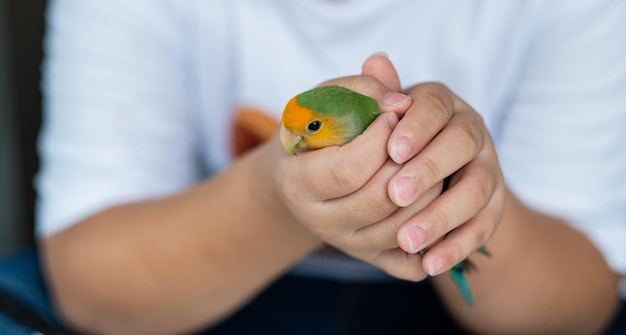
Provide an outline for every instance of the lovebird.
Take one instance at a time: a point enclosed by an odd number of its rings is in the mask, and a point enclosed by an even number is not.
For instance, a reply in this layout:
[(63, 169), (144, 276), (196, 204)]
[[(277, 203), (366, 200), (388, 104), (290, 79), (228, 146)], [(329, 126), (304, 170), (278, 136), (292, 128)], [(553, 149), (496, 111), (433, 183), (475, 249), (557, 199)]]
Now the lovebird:
[(381, 114), (377, 100), (340, 86), (320, 86), (297, 95), (288, 102), (282, 114), (280, 134), (282, 146), (290, 153), (294, 154), (296, 149), (307, 150), (317, 149), (329, 146), (341, 145), (350, 141), (363, 132), (375, 118)]
[[(322, 148), (327, 146), (342, 145), (349, 142), (364, 131), (374, 119), (382, 113), (378, 107), (377, 100), (340, 86), (320, 86), (294, 96), (286, 105), (282, 114), (280, 130), (280, 139), (283, 146), (290, 154), (294, 154), (298, 151), (304, 151)], [(453, 267), (449, 272), (453, 281), (460, 291), (464, 300), (469, 306), (473, 306), (473, 296), (465, 274), (476, 267), (468, 260), (464, 260)], [(485, 248), (479, 248), (478, 252), (485, 255), (490, 255)]]

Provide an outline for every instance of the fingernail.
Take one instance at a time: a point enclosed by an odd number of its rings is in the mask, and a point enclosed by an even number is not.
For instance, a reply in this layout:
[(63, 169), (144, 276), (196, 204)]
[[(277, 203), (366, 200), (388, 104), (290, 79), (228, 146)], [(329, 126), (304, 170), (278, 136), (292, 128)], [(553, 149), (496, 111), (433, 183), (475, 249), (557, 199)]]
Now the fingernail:
[(391, 112), (390, 112), (388, 116), (388, 123), (391, 129), (394, 129), (397, 124), (398, 124), (399, 120), (398, 116), (395, 113)]
[(410, 99), (410, 97), (409, 96), (398, 92), (393, 91), (389, 91), (383, 98), (381, 102), (382, 105), (386, 107), (395, 107), (400, 105), (404, 103)]
[(390, 156), (397, 164), (401, 164), (408, 160), (409, 156), (412, 151), (412, 144), (406, 136), (402, 136), (395, 140), (394, 144), (390, 147)]
[(409, 249), (409, 253), (416, 253), (421, 250), (422, 244), (427, 240), (423, 231), (420, 227), (413, 226), (409, 228), (405, 231), (405, 236)]
[(392, 192), (397, 205), (403, 207), (408, 206), (411, 202), (412, 198), (415, 196), (416, 192), (415, 186), (412, 179), (407, 176), (399, 178), (393, 185)]
[(375, 57), (383, 57), (388, 58), (388, 54), (387, 53), (382, 51), (378, 51), (370, 55), (367, 59), (367, 60), (371, 59)]
[(429, 263), (428, 264), (428, 271), (430, 276), (435, 276), (441, 273), (444, 268), (445, 264), (443, 259), (439, 257), (434, 257), (436, 258), (431, 259)]

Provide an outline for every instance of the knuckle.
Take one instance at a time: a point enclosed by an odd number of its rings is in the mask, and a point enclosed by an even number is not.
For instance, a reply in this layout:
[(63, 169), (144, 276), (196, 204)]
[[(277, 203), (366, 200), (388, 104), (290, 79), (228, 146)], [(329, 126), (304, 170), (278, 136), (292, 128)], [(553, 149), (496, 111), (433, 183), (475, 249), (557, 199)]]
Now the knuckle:
[(432, 211), (429, 215), (430, 217), (429, 222), (432, 222), (431, 226), (424, 229), (425, 233), (432, 239), (438, 238), (442, 236), (454, 227), (450, 227), (450, 222), (447, 213), (440, 209), (437, 208), (432, 210)]
[(426, 157), (422, 157), (421, 165), (421, 172), (425, 177), (427, 183), (430, 184), (428, 181), (433, 181), (443, 179), (443, 168), (440, 161), (433, 157), (429, 156), (424, 156)]
[(471, 148), (467, 151), (475, 154), (482, 146), (482, 136), (478, 128), (473, 121), (469, 118), (463, 118), (467, 120), (459, 120), (449, 125), (449, 130), (453, 135), (460, 146), (466, 148)]
[(373, 218), (377, 218), (381, 215), (380, 213), (388, 214), (397, 208), (390, 199), (387, 190), (375, 189), (369, 191), (366, 198), (365, 204), (363, 207), (366, 213), (367, 217)]
[(442, 114), (452, 114), (454, 108), (454, 104), (449, 94), (449, 90), (446, 85), (438, 82), (431, 82), (420, 86), (420, 90), (418, 91), (418, 95), (422, 98), (430, 102), (434, 106), (438, 107), (442, 112)]
[(487, 205), (492, 197), (494, 189), (493, 181), (489, 178), (482, 178), (479, 176), (467, 176), (466, 182), (468, 186), (466, 188), (466, 197), (471, 206), (475, 208), (481, 208), (481, 209)]
[(343, 160), (333, 165), (331, 171), (331, 176), (332, 182), (342, 187), (347, 189), (354, 190), (358, 189), (361, 185), (360, 174), (354, 166), (353, 163), (347, 160)]

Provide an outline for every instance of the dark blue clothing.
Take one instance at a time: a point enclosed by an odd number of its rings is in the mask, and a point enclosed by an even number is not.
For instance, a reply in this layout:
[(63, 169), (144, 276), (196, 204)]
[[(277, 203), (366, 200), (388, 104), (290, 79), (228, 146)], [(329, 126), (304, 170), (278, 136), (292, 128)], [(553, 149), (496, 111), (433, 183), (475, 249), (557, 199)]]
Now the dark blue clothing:
[[(391, 283), (369, 284), (344, 283), (318, 279), (296, 277), (287, 275), (277, 281), (241, 310), (217, 326), (200, 333), (206, 335), (268, 334), (277, 335), (283, 334), (314, 335), (334, 334), (463, 334), (439, 302), (429, 282), (413, 283), (399, 281)], [(15, 304), (0, 299), (0, 335), (27, 335), (36, 334), (28, 324), (44, 329), (44, 334), (71, 334), (72, 332), (62, 327), (47, 295), (45, 283), (42, 278), (38, 257), (35, 249), (29, 249), (0, 262), (0, 290), (8, 294), (27, 309), (15, 311)], [(607, 335), (626, 334), (626, 303), (624, 303), (617, 319)]]

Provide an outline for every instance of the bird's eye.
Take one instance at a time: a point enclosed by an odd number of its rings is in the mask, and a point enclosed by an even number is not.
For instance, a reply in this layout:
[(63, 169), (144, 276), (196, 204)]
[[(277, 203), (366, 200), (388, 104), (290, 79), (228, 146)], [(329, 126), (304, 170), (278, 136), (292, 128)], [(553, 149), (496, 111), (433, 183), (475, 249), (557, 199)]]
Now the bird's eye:
[(307, 131), (310, 133), (314, 133), (318, 131), (321, 127), (322, 126), (322, 122), (318, 120), (312, 120), (307, 126)]

